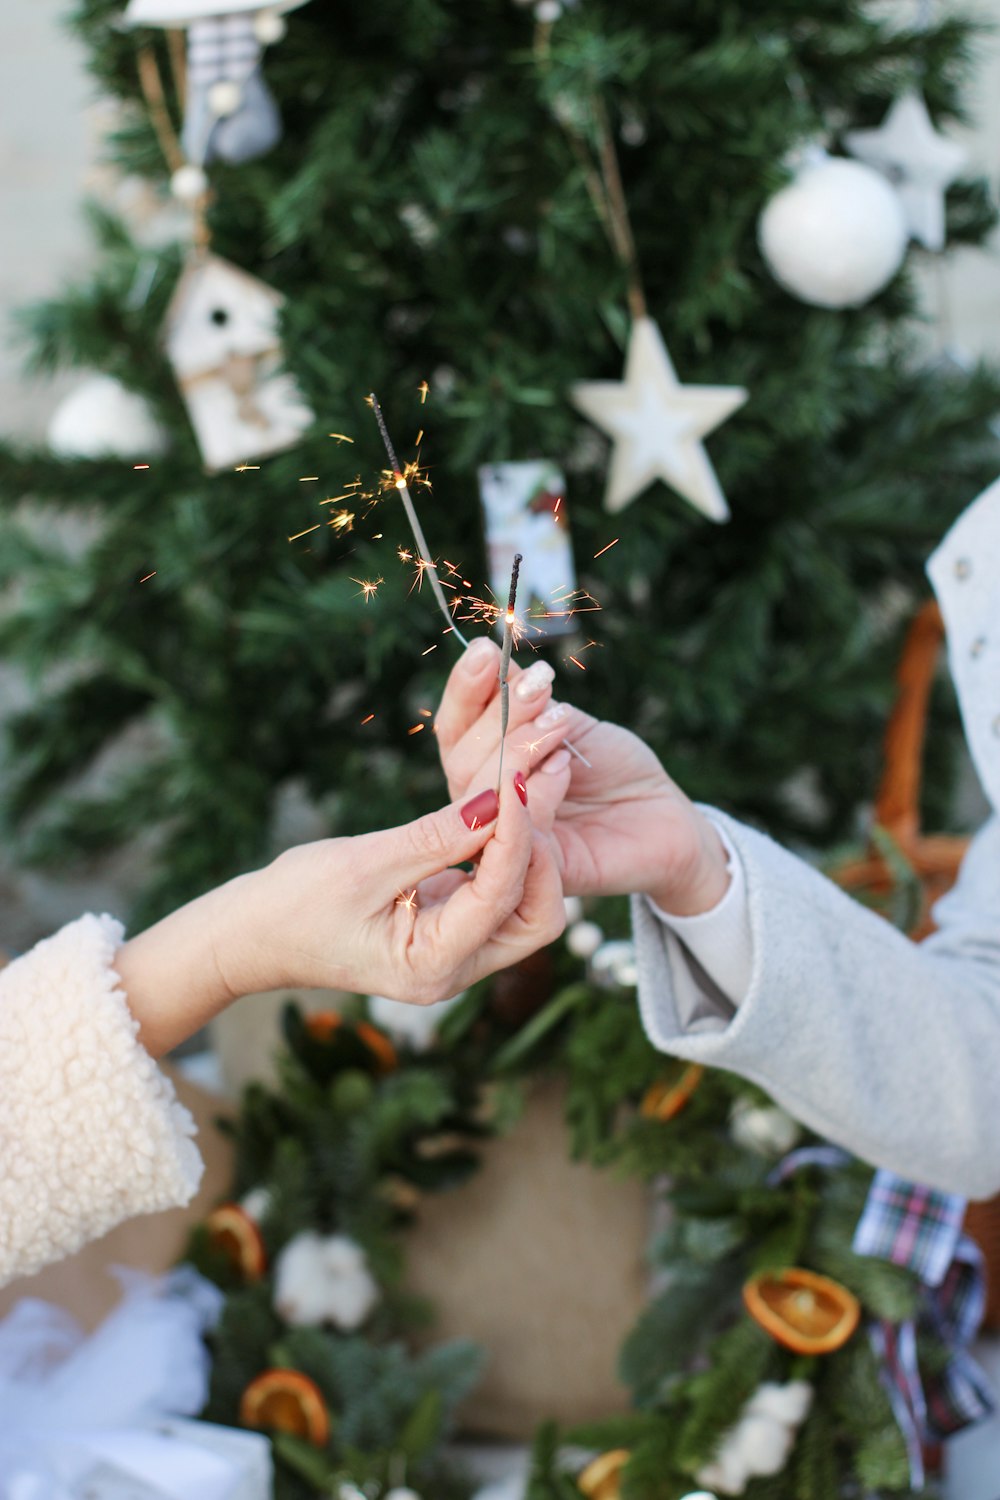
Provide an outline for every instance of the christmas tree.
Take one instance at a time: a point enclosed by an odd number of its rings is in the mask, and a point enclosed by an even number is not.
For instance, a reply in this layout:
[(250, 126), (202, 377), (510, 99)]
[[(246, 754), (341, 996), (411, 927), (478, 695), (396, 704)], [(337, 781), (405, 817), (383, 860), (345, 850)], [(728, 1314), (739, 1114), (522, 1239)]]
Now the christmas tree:
[[(151, 248), (105, 206), (91, 213), (101, 252), (91, 279), (25, 315), (36, 367), (96, 367), (142, 398), (169, 445), (140, 469), (120, 457), (74, 458), (0, 448), (4, 655), (36, 673), (41, 690), (9, 727), (4, 811), (26, 857), (57, 862), (152, 836), (157, 856), (135, 916), (144, 918), (271, 853), (275, 804), (291, 787), (320, 807), (332, 832), (405, 821), (443, 796), (431, 736), (410, 733), (436, 698), (454, 649), (425, 589), (414, 593), (412, 544), (393, 490), (371, 511), (349, 497), (376, 488), (385, 457), (364, 395), (378, 391), (406, 462), (423, 427), (421, 509), (436, 564), (448, 558), (478, 596), (486, 593), (476, 466), (515, 459), (550, 458), (565, 468), (577, 583), (602, 605), (579, 638), (538, 643), (572, 679), (558, 690), (644, 734), (688, 792), (821, 846), (848, 828), (859, 797), (871, 787), (900, 629), (932, 543), (996, 469), (996, 446), (986, 427), (999, 387), (986, 370), (960, 374), (921, 360), (914, 336), (915, 293), (905, 266), (880, 295), (839, 310), (807, 305), (778, 286), (757, 247), (758, 216), (787, 178), (789, 150), (879, 124), (894, 98), (918, 86), (940, 128), (958, 117), (972, 32), (953, 17), (926, 28), (878, 19), (856, 0), (803, 7), (774, 0), (740, 16), (725, 6), (594, 0), (532, 12), (510, 0), (342, 0), (299, 7), (263, 62), (285, 129), (274, 149), (241, 165), (214, 164), (206, 222), (214, 252), (281, 292), (283, 356), (315, 421), (287, 451), (208, 474), (163, 347), (164, 322), (187, 253), (182, 240)], [(568, 397), (579, 381), (619, 380), (638, 282), (683, 383), (746, 388), (750, 399), (708, 441), (732, 518), (719, 526), (658, 482), (612, 518), (603, 507), (606, 448)], [(120, 0), (81, 0), (72, 16), (101, 88), (126, 106), (108, 150), (117, 166), (167, 194), (167, 158), (182, 117), (175, 33), (120, 27)], [(964, 182), (947, 194), (950, 240), (978, 243), (993, 220), (983, 186)], [(87, 543), (68, 552), (18, 509), (27, 495), (35, 517), (72, 512), (88, 520)], [(127, 734), (131, 752), (115, 776), (80, 782), (81, 775)]]

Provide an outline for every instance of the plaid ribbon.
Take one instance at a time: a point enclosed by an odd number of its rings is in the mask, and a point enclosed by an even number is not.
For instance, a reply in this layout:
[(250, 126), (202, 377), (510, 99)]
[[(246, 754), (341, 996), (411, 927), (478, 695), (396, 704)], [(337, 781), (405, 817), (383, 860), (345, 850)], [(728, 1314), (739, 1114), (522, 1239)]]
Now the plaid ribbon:
[(918, 1489), (924, 1484), (923, 1441), (941, 1439), (987, 1416), (994, 1408), (989, 1385), (967, 1351), (981, 1322), (985, 1301), (985, 1283), (981, 1252), (961, 1230), (966, 1204), (963, 1198), (912, 1184), (882, 1169), (875, 1176), (853, 1240), (854, 1254), (881, 1258), (913, 1272), (925, 1290), (920, 1319), (954, 1354), (944, 1370), (924, 1380), (919, 1369), (916, 1322), (874, 1322), (869, 1331), (893, 1410), (907, 1444), (913, 1486)]

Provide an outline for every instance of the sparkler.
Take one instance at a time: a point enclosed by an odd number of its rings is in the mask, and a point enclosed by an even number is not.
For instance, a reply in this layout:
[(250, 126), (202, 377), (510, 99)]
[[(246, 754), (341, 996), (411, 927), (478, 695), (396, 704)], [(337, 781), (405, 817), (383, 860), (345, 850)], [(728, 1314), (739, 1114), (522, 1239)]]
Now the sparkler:
[(519, 553), (514, 555), (507, 608), (504, 618), (504, 631), (501, 662), (499, 670), (501, 709), (501, 727), (500, 750), (497, 785), (497, 794), (499, 798), (501, 787), (505, 740), (509, 721), (509, 670), (516, 617), (516, 596), (519, 570), (523, 555)]
[[(395, 486), (399, 493), (417, 546), (418, 557), (429, 560), (431, 555), (410, 495), (403, 469), (400, 465), (375, 393), (370, 393), (369, 402), (375, 415), (393, 473)], [(428, 562), (426, 566), (434, 596), (449, 626), (464, 649), (468, 643), (454, 625), (452, 617), (434, 565)]]

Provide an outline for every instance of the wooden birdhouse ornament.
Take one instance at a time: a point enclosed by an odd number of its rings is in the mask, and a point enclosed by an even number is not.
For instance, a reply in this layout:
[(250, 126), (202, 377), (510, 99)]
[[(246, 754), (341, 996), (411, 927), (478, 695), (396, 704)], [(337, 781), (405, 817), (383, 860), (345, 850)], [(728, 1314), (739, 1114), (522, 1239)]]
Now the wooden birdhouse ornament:
[(282, 369), (283, 352), (278, 331), (278, 315), (284, 299), (279, 293), (222, 258), (208, 253), (192, 259), (182, 276), (168, 310), (165, 334), (166, 351), (184, 398), (207, 470), (215, 471), (292, 447), (313, 421), (313, 414), (305, 405), (292, 377)]

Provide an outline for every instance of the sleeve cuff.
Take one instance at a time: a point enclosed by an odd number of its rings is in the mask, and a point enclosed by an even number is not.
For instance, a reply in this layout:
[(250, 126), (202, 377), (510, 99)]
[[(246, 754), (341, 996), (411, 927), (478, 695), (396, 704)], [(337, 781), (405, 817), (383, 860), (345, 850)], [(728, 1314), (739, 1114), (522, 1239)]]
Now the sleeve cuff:
[(736, 1008), (749, 991), (753, 969), (753, 951), (745, 872), (742, 859), (723, 826), (707, 813), (726, 850), (730, 883), (721, 900), (711, 910), (692, 916), (678, 916), (665, 912), (646, 897), (646, 904), (657, 919), (680, 939), (687, 951), (732, 1005)]
[(128, 1217), (189, 1203), (201, 1179), (202, 1163), (193, 1141), (196, 1126), (189, 1112), (178, 1102), (172, 1085), (137, 1040), (138, 1025), (129, 1010), (112, 963), (124, 935), (121, 925), (108, 917), (88, 915), (71, 924), (11, 964), (0, 976), (0, 1285), (71, 1253)]

